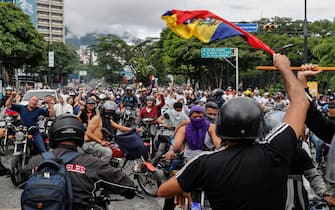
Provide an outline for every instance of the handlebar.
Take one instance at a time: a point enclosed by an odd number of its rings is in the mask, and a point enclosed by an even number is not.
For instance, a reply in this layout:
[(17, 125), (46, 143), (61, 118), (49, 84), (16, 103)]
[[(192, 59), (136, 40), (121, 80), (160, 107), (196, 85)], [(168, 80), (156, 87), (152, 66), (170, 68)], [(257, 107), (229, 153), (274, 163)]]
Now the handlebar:
[(149, 122), (149, 123), (155, 120), (156, 119), (150, 118), (144, 118), (141, 120), (145, 123)]
[[(116, 188), (120, 188), (120, 186), (121, 185), (117, 184), (104, 180), (100, 179), (93, 184), (93, 188), (91, 192), (92, 197), (96, 197), (95, 191), (96, 193), (100, 187), (101, 188), (105, 189), (108, 188), (108, 192), (111, 194), (119, 194), (116, 190), (114, 193), (111, 189), (111, 188), (116, 187)], [(138, 187), (128, 187), (126, 188), (135, 190), (135, 196), (137, 196), (143, 199), (144, 199), (144, 196), (140, 194), (140, 193), (137, 188)], [(108, 187), (109, 185), (109, 189)]]

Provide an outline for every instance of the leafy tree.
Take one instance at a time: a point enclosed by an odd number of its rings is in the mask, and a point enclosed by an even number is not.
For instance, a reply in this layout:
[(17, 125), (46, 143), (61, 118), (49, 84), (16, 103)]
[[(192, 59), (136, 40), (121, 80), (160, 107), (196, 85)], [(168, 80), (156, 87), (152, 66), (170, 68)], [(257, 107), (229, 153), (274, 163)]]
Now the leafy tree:
[(33, 26), (28, 16), (22, 12), (22, 10), (18, 8), (12, 3), (0, 3), (0, 69), (2, 67), (2, 77), (4, 80), (4, 84), (6, 85), (10, 84), (13, 73), (14, 68), (17, 68), (27, 66), (32, 66), (30, 67), (38, 66), (42, 61), (45, 56), (46, 43), (41, 35), (37, 31)]
[(114, 83), (121, 80), (118, 74), (129, 60), (132, 56), (131, 53), (130, 48), (125, 41), (114, 35), (109, 34), (109, 35), (98, 38), (97, 43), (90, 46), (91, 50), (97, 54), (98, 59), (97, 61), (98, 63), (96, 75), (101, 77), (102, 75), (107, 79), (105, 80)]

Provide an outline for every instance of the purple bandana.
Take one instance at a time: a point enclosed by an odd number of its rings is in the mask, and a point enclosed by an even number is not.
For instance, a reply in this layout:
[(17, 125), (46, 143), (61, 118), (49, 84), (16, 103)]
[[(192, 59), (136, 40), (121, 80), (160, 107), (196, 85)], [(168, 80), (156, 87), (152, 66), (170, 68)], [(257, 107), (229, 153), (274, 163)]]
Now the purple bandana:
[(203, 150), (205, 145), (204, 144), (205, 137), (209, 127), (210, 123), (209, 121), (204, 118), (199, 118), (197, 119), (191, 118), (191, 122), (186, 125), (186, 140), (189, 147), (193, 150)]

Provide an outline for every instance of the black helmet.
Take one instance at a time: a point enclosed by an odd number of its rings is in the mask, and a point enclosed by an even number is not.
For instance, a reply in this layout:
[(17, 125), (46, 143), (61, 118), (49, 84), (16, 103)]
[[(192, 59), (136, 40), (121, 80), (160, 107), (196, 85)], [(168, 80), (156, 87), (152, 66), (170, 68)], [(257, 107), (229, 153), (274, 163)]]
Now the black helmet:
[(252, 99), (244, 97), (234, 98), (222, 105), (217, 116), (216, 130), (216, 134), (224, 140), (256, 139), (262, 137), (263, 129), (263, 112), (259, 104)]
[(112, 119), (117, 109), (117, 107), (116, 103), (115, 103), (111, 101), (106, 101), (106, 102), (102, 104), (101, 109), (101, 114), (107, 118)]
[(63, 114), (56, 117), (51, 125), (50, 129), (49, 130), (49, 143), (51, 148), (53, 148), (59, 143), (63, 141), (75, 141), (78, 146), (82, 146), (84, 142), (84, 133), (85, 133), (83, 124), (79, 121), (75, 115), (71, 114)]
[(213, 95), (216, 96), (221, 96), (225, 93), (224, 92), (221, 88), (217, 88), (213, 90)]

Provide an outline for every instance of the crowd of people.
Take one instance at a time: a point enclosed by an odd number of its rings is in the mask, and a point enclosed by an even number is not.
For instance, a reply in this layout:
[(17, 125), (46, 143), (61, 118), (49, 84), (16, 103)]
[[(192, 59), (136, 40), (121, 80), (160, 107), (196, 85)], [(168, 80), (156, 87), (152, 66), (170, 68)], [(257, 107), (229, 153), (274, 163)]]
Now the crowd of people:
[[(335, 165), (333, 173), (329, 172), (326, 181), (317, 169), (314, 158), (310, 154), (310, 147), (306, 145), (304, 136), (306, 128), (312, 132), (314, 146), (318, 157), (318, 148), (325, 142), (331, 144), (334, 134), (335, 105), (333, 96), (329, 92), (317, 99), (308, 93), (307, 77), (319, 74), (316, 65), (306, 64), (296, 76), (291, 71), (289, 58), (278, 53), (274, 57), (274, 64), (280, 71), (285, 84), (285, 91), (272, 93), (266, 92), (262, 93), (258, 88), (248, 88), (244, 91), (236, 91), (229, 86), (225, 90), (218, 88), (211, 90), (193, 90), (190, 85), (179, 87), (171, 85), (167, 87), (145, 87), (141, 85), (116, 88), (98, 86), (90, 88), (84, 87), (59, 89), (59, 101), (53, 96), (46, 96), (42, 102), (35, 96), (30, 99), (27, 105), (20, 105), (17, 92), (8, 86), (0, 104), (20, 116), (20, 124), (28, 126), (36, 125), (40, 115), (55, 119), (50, 129), (50, 145), (59, 156), (79, 146), (86, 153), (70, 162), (86, 168), (85, 172), (70, 171), (73, 182), (74, 200), (74, 209), (84, 209), (89, 204), (84, 202), (92, 188), (92, 180), (103, 179), (120, 184), (120, 193), (131, 199), (135, 194), (135, 185), (124, 173), (108, 164), (112, 157), (111, 143), (101, 129), (104, 128), (114, 135), (135, 130), (140, 134), (143, 130), (136, 126), (141, 119), (148, 118), (153, 119), (151, 132), (155, 154), (151, 160), (155, 167), (164, 153), (167, 160), (172, 160), (177, 153), (182, 153), (185, 159), (185, 166), (159, 187), (158, 196), (166, 198), (163, 210), (174, 209), (175, 205), (184, 206), (191, 203), (194, 192), (200, 189), (204, 191), (212, 209), (307, 209), (311, 198), (307, 193), (313, 190), (319, 198), (329, 205), (335, 205), (333, 194), (326, 182), (335, 181)], [(135, 112), (136, 120), (133, 126), (125, 126), (121, 119), (126, 107)], [(40, 154), (47, 151), (38, 129), (34, 133), (34, 144)], [(277, 110), (283, 113), (281, 118), (278, 122), (267, 124), (266, 114)], [(32, 158), (26, 170), (29, 176), (30, 172), (41, 160), (41, 156)], [(69, 127), (74, 129), (75, 133), (63, 133)], [(311, 187), (303, 186), (304, 176)]]

